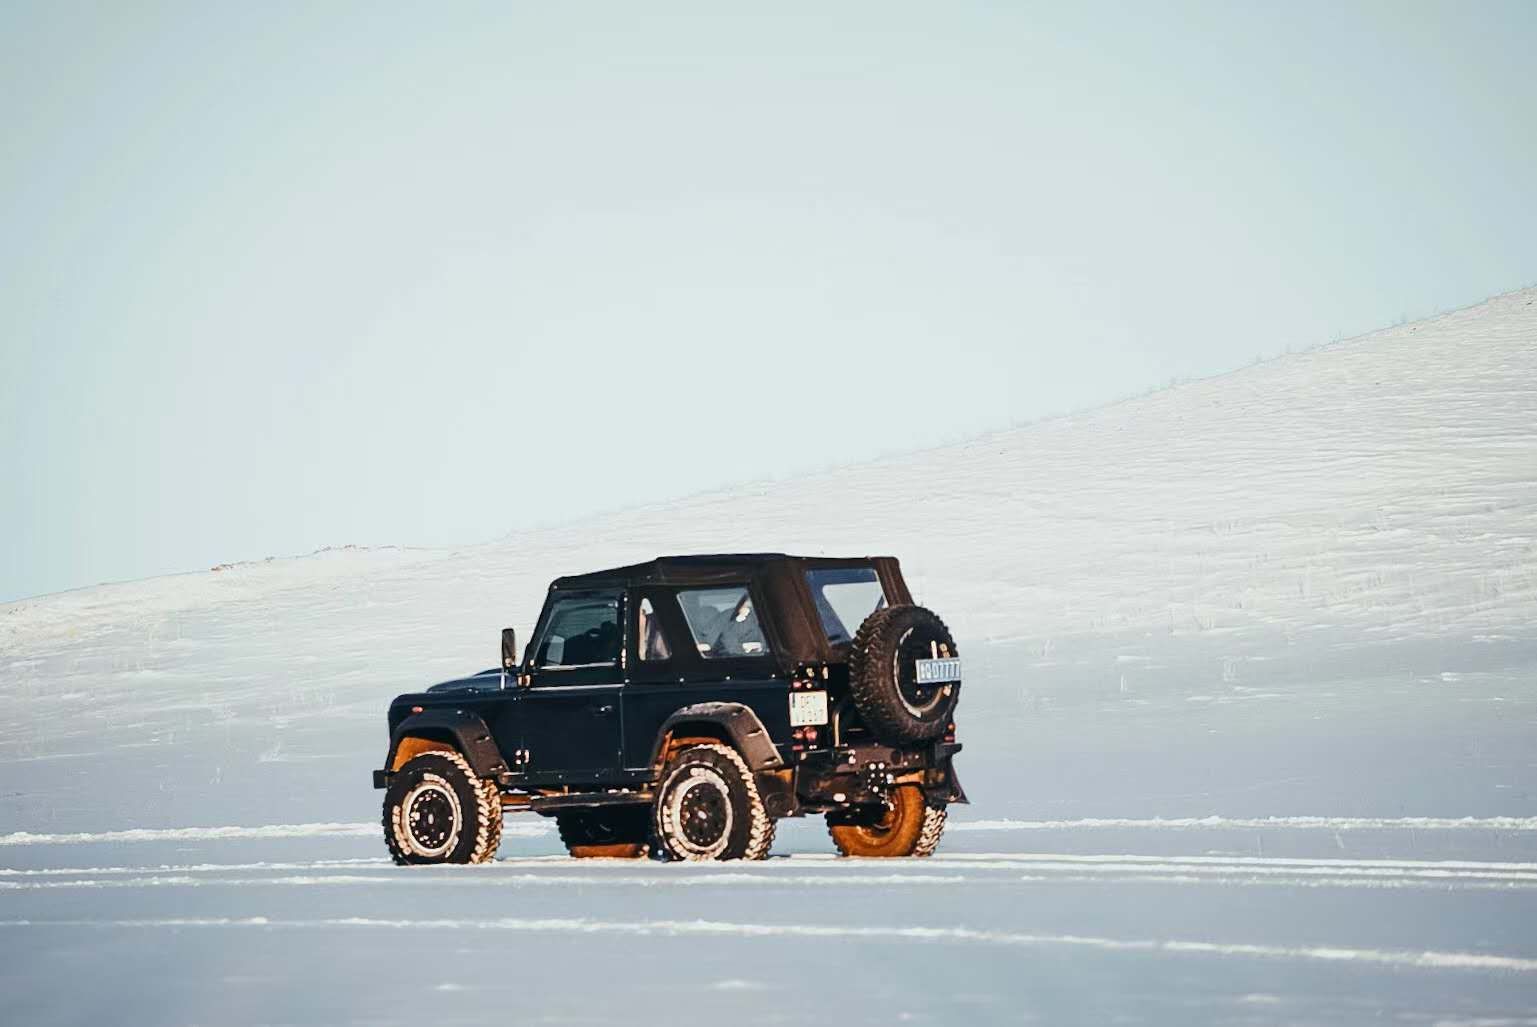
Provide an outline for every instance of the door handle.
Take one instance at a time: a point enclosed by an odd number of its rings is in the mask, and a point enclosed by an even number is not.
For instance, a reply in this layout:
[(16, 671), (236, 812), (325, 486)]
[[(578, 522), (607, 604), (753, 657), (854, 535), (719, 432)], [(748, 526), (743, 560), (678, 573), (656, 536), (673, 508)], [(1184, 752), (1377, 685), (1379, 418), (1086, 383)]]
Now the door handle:
[(613, 713), (615, 708), (611, 703), (589, 707), (590, 711), (598, 715), (608, 715)]

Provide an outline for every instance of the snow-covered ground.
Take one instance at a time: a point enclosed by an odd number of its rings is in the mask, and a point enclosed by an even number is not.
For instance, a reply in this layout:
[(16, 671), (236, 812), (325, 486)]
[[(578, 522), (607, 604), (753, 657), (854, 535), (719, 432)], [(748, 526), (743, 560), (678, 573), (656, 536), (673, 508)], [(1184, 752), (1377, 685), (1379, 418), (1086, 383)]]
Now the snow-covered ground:
[[(1537, 290), (1100, 409), (942, 449), (620, 513), (455, 551), (347, 550), (73, 592), (0, 607), (0, 977), (8, 1022), (725, 1022), (1365, 1022), (1537, 1025)], [(968, 662), (959, 767), (971, 799), (932, 861), (835, 861), (818, 822), (785, 822), (771, 862), (710, 867), (567, 861), (544, 821), (512, 818), (499, 861), (487, 867), (400, 871), (385, 862), (368, 775), (384, 756), (383, 708), (396, 691), (496, 663), (500, 627), (528, 628), (552, 576), (672, 552), (736, 550), (898, 554), (917, 595), (952, 623)], [(815, 416), (802, 399), (787, 397), (783, 416)]]

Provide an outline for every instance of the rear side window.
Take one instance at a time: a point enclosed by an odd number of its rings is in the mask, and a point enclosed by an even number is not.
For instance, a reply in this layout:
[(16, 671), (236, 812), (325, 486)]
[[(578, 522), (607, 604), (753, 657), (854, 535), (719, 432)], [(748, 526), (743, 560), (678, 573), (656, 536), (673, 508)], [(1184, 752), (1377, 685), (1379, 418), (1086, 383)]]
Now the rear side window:
[(850, 641), (868, 615), (887, 606), (887, 600), (877, 574), (873, 568), (826, 568), (807, 570), (805, 575), (825, 633), (832, 644)]
[(716, 588), (679, 590), (678, 599), (699, 654), (706, 659), (765, 656), (769, 651), (748, 589), (743, 585)]
[(618, 662), (621, 636), (619, 625), (619, 597), (615, 594), (586, 594), (555, 599), (545, 631), (536, 648), (535, 665), (542, 668), (575, 667), (612, 664)]

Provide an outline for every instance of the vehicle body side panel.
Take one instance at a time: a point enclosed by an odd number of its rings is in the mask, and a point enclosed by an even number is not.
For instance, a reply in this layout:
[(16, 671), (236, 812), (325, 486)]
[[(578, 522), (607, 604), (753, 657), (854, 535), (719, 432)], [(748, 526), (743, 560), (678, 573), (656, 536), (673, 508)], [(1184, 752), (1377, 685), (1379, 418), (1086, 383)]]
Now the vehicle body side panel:
[(530, 784), (569, 782), (573, 784), (613, 780), (621, 765), (622, 685), (616, 681), (586, 684), (544, 685), (524, 689), (521, 706), (522, 749), (527, 753), (525, 778)]

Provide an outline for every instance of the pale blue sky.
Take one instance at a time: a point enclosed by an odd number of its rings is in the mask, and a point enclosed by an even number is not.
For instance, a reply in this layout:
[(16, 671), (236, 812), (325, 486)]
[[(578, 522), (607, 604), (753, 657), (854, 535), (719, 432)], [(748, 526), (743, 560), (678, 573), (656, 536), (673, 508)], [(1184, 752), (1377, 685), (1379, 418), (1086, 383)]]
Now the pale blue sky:
[(333, 545), (466, 543), (573, 516), (952, 440), (1434, 312), (1537, 281), (1537, 4), (773, 4), (752, 15), (733, 5), (0, 3), (0, 599)]

